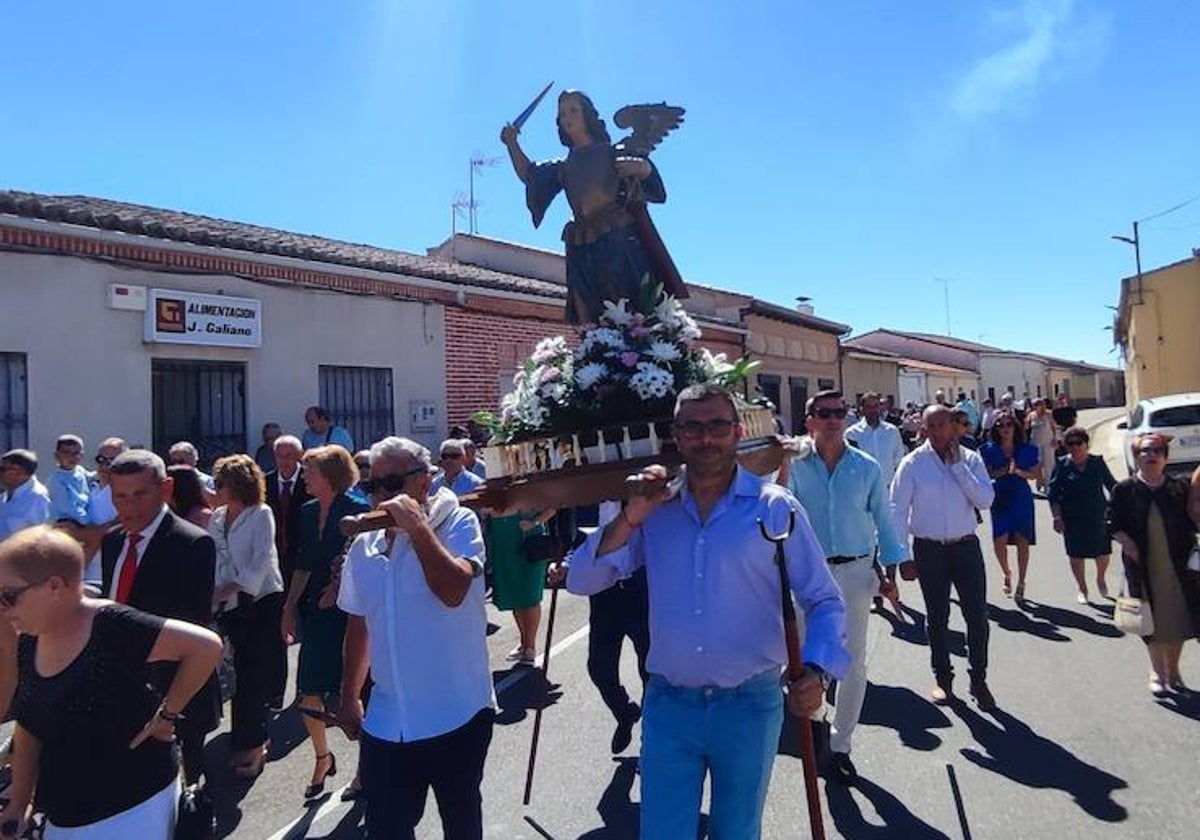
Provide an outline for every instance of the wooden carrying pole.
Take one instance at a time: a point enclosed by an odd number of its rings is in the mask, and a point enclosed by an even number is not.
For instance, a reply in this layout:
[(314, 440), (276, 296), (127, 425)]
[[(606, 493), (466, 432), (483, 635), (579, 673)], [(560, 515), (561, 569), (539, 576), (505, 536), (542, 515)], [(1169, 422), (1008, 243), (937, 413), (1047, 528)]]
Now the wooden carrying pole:
[[(795, 511), (789, 511), (789, 523), (787, 532), (781, 535), (771, 535), (762, 519), (758, 520), (762, 537), (775, 545), (775, 560), (779, 573), (781, 587), (782, 609), (787, 656), (786, 678), (789, 685), (801, 677), (803, 670), (796, 614), (792, 597), (784, 550), (784, 544), (793, 531), (795, 524)], [(812, 840), (825, 840), (817, 772), (814, 739), (811, 721), (807, 719), (796, 720), (805, 785)]]
[[(560, 587), (553, 585), (544, 645), (541, 671), (544, 684), (544, 696), (535, 713), (523, 798), (523, 805), (528, 806), (531, 801), (533, 782), (541, 724), (544, 709), (549, 699), (549, 684), (548, 672), (558, 596)], [(562, 561), (561, 552), (556, 551), (555, 562)]]

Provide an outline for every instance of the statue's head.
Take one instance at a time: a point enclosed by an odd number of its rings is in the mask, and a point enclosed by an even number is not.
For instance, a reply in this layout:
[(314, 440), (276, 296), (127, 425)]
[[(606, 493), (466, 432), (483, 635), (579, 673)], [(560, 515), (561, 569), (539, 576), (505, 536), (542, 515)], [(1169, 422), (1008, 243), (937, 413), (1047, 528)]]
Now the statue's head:
[(558, 115), (556, 119), (560, 140), (565, 147), (572, 148), (575, 144), (571, 138), (570, 134), (564, 126), (564, 104), (570, 111), (571, 105), (576, 104), (582, 117), (586, 132), (593, 142), (609, 144), (611, 140), (604, 123), (592, 101), (585, 93), (575, 90), (565, 90), (560, 95), (558, 101)]

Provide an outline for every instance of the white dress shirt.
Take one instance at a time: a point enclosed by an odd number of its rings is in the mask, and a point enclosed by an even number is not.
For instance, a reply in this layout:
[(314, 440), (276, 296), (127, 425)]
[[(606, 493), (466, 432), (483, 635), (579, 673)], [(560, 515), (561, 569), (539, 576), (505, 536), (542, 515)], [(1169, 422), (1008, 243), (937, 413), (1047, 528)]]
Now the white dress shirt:
[[(168, 507), (164, 504), (154, 519), (140, 533), (141, 537), (136, 546), (137, 561), (139, 565), (145, 554), (148, 544), (156, 533), (168, 511)], [(128, 533), (118, 555), (107, 597), (115, 600), (122, 570), (124, 565), (129, 545)]]
[(465, 507), (457, 507), (436, 530), (437, 537), (452, 556), (468, 561), (478, 570), (462, 603), (450, 608), (431, 591), (411, 541), (399, 534), (388, 555), (386, 531), (377, 531), (361, 535), (353, 542), (342, 571), (338, 605), (344, 612), (366, 618), (373, 688), (363, 727), (372, 737), (395, 743), (427, 739), (460, 728), (484, 708), (496, 708), (487, 648), (483, 574), (484, 543), (477, 515)]
[[(227, 506), (219, 506), (212, 514), (207, 529), (216, 546), (216, 566), (215, 589), (231, 583), (256, 600), (284, 589), (275, 542), (275, 526), (273, 513), (266, 504), (258, 504), (244, 509), (226, 531)], [(237, 605), (236, 593), (233, 597), (217, 605), (231, 608)]]
[(959, 446), (959, 460), (952, 464), (946, 464), (928, 441), (904, 458), (896, 472), (891, 491), (892, 506), (900, 539), (906, 542), (910, 536), (941, 541), (956, 540), (975, 533), (977, 525), (975, 509), (990, 508), (994, 497), (994, 489), (983, 460), (977, 453), (964, 447)]
[(885, 488), (890, 486), (896, 470), (908, 451), (897, 427), (881, 419), (876, 427), (872, 427), (865, 418), (846, 428), (845, 439), (852, 441), (874, 458), (879, 464), (882, 472)]

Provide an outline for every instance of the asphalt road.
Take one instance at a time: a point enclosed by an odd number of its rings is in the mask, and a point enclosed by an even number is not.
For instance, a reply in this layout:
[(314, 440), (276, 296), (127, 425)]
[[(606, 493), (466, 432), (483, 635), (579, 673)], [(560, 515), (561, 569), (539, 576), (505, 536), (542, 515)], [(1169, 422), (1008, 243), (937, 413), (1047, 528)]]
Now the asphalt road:
[[(1001, 710), (982, 716), (969, 701), (941, 709), (925, 700), (931, 681), (922, 627), (923, 607), (917, 586), (905, 585), (906, 621), (872, 615), (869, 647), (871, 684), (853, 752), (862, 779), (855, 789), (821, 782), (827, 833), (850, 838), (1129, 838), (1195, 835), (1197, 769), (1200, 765), (1200, 697), (1156, 702), (1146, 691), (1147, 662), (1140, 641), (1123, 637), (1111, 624), (1111, 602), (1078, 606), (1060, 539), (1052, 531), (1047, 503), (1037, 502), (1037, 535), (1024, 609), (1002, 594), (995, 560), (987, 553), (992, 624), (990, 680)], [(638, 834), (637, 736), (630, 752), (616, 760), (608, 753), (612, 723), (586, 675), (587, 602), (563, 592), (559, 601), (550, 671), (553, 688), (544, 715), (532, 806), (520, 804), (535, 707), (542, 700), (542, 683), (536, 671), (510, 671), (501, 663), (516, 639), (510, 617), (493, 612), (498, 630), (488, 639), (501, 707), (483, 786), (487, 838), (632, 838)], [(351, 778), (356, 748), (335, 732), (331, 740), (341, 764), (329, 797), (305, 809), (300, 796), (311, 772), (313, 756), (295, 712), (284, 713), (273, 725), (273, 761), (253, 785), (239, 785), (218, 773), (221, 835), (237, 838), (362, 838), (361, 809), (340, 802), (336, 794)], [(799, 761), (779, 757), (766, 807), (764, 838), (808, 837)], [(1081, 412), (1081, 423), (1094, 426), (1095, 449), (1106, 454), (1119, 478), (1123, 473), (1115, 424), (1119, 411)], [(1200, 653), (1193, 643), (1185, 652), (1182, 670), (1200, 686)], [(418, 837), (441, 837), (435, 804), (431, 798)], [(224, 765), (226, 735), (209, 742), (214, 767)], [(630, 649), (625, 666), (627, 685), (636, 680)], [(1109, 572), (1110, 592), (1119, 586), (1115, 568)], [(951, 629), (963, 629), (956, 614)]]

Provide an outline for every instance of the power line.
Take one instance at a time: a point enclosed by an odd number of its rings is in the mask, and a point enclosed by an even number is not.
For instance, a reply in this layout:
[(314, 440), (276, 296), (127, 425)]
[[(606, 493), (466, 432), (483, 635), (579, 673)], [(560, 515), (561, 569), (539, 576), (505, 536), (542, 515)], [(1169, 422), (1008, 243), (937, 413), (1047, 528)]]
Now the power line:
[(1174, 206), (1149, 216), (1142, 219), (1138, 220), (1139, 224), (1159, 218), (1167, 215), (1185, 207), (1199, 200), (1200, 200), (1200, 193)]

